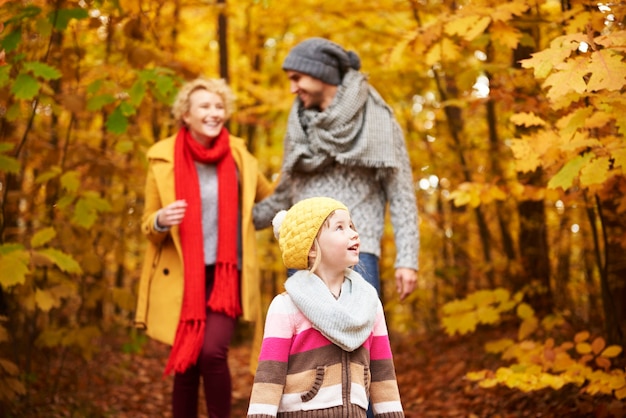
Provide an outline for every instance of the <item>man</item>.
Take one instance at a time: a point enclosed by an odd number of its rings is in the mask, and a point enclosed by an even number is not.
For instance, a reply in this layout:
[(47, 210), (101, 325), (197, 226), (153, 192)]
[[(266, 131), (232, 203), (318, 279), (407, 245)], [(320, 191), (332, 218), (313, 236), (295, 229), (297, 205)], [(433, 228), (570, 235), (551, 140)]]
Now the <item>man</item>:
[(284, 153), (281, 175), (274, 194), (254, 206), (253, 215), (256, 229), (268, 227), (278, 210), (287, 209), (300, 200), (311, 197), (326, 196), (339, 200), (348, 206), (361, 239), (360, 263), (354, 268), (380, 292), (379, 263), (381, 238), (383, 234), (386, 204), (389, 204), (396, 245), (395, 276), (397, 290), (402, 301), (415, 289), (418, 266), (419, 234), (417, 220), (417, 210), (411, 168), (402, 132), (389, 107), (359, 71), (361, 64), (357, 54), (343, 49), (340, 45), (322, 38), (310, 38), (295, 46), (286, 57), (282, 67), (290, 80), (291, 92), (297, 96), (290, 112), (284, 146)]

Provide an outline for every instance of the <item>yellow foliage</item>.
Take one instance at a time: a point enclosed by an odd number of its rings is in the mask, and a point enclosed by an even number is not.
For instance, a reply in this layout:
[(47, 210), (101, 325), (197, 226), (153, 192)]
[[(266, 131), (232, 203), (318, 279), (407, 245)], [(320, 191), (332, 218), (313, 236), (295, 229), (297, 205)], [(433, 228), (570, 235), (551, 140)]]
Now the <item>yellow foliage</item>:
[(468, 313), (446, 317), (442, 318), (442, 324), (445, 330), (449, 335), (453, 335), (458, 332), (461, 335), (474, 331), (478, 322), (476, 315), (473, 311)]
[(472, 372), (468, 372), (465, 376), (468, 380), (473, 381), (477, 381), (485, 379), (487, 376), (488, 371), (486, 370), (480, 370), (482, 371)]
[(523, 320), (528, 318), (534, 316), (534, 311), (530, 305), (526, 303), (522, 303), (517, 306), (517, 314), (519, 318), (523, 319)]
[(611, 170), (611, 165), (612, 163), (609, 157), (599, 157), (589, 162), (589, 164), (582, 168), (580, 174), (580, 182), (581, 186), (588, 186), (601, 185), (609, 178), (614, 175), (618, 175), (618, 173)]
[(462, 37), (467, 41), (471, 41), (483, 33), (491, 21), (491, 18), (487, 16), (477, 15), (468, 15), (452, 20), (445, 25), (444, 32), (447, 34), (452, 36), (457, 35)]
[(504, 23), (499, 21), (495, 21), (491, 24), (490, 31), (494, 42), (499, 44), (507, 48), (514, 49), (519, 45), (520, 40), (522, 37), (522, 33), (518, 29), (513, 26)]
[(582, 331), (577, 333), (576, 334), (574, 337), (574, 342), (577, 343), (578, 343), (589, 340), (590, 334), (588, 331)]
[(489, 353), (500, 353), (505, 351), (506, 349), (514, 344), (513, 340), (506, 338), (501, 339), (494, 341), (490, 341), (485, 344), (485, 351)]
[(523, 126), (527, 127), (536, 126), (545, 126), (546, 122), (542, 118), (538, 116), (533, 112), (524, 112), (518, 113), (512, 115), (510, 119), (512, 123), (518, 126)]
[(602, 357), (611, 358), (617, 357), (622, 351), (622, 347), (616, 345), (612, 345), (608, 347), (600, 354)]
[(606, 343), (603, 337), (598, 337), (593, 340), (593, 341), (591, 345), (592, 350), (595, 355), (597, 355), (606, 347)]
[(499, 311), (494, 308), (490, 306), (480, 306), (477, 310), (477, 314), (478, 322), (485, 324), (496, 324), (500, 319), (500, 315)]
[(518, 339), (521, 341), (529, 337), (533, 333), (537, 330), (539, 323), (538, 319), (533, 316), (523, 320), (518, 331)]

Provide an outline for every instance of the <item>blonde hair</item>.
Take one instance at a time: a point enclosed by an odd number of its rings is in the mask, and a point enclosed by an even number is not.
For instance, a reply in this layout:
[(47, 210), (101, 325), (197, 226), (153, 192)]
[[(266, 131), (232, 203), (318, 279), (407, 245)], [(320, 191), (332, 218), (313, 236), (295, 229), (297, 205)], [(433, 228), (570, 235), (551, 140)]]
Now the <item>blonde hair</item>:
[(180, 89), (176, 97), (172, 106), (172, 113), (177, 122), (182, 125), (184, 124), (183, 117), (190, 109), (190, 97), (192, 93), (198, 90), (204, 90), (216, 94), (222, 98), (225, 107), (226, 119), (230, 117), (234, 111), (234, 107), (235, 97), (233, 92), (224, 79), (216, 79), (198, 78), (183, 85)]

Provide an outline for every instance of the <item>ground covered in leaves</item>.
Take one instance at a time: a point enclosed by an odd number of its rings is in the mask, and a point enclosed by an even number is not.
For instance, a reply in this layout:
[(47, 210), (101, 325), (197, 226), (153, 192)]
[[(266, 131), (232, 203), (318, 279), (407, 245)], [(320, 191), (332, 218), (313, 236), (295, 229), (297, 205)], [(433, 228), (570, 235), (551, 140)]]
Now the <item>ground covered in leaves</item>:
[[(503, 418), (526, 417), (626, 417), (626, 405), (608, 397), (593, 397), (580, 393), (577, 387), (566, 387), (558, 391), (553, 390), (524, 393), (503, 388), (483, 389), (463, 377), (467, 371), (498, 367), (497, 358), (485, 355), (482, 344), (494, 335), (477, 333), (466, 337), (448, 337), (444, 335), (409, 338), (405, 336), (392, 336), (394, 355), (402, 400), (407, 418), (426, 417), (484, 417)], [(168, 354), (168, 347), (148, 339), (137, 348), (117, 338), (107, 338), (99, 342), (101, 348), (91, 362), (67, 353), (63, 356), (50, 356), (47, 375), (34, 380), (28, 397), (9, 407), (9, 411), (0, 412), (0, 417), (50, 417), (131, 418), (170, 417), (171, 377), (163, 378), (163, 370)], [(238, 342), (233, 344), (229, 359), (233, 378), (233, 418), (245, 417), (252, 381), (249, 371), (250, 348), (248, 343)], [(200, 405), (200, 417), (206, 417), (205, 407)]]

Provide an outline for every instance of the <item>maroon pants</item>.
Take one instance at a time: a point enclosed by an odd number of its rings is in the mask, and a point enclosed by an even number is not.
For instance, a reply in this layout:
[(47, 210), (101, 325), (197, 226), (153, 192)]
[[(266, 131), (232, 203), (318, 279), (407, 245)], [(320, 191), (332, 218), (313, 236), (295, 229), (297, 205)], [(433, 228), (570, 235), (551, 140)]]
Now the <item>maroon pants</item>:
[[(207, 308), (204, 342), (203, 347), (196, 364), (188, 369), (183, 373), (175, 373), (174, 380), (172, 406), (174, 418), (197, 418), (198, 412), (199, 384), (202, 377), (205, 398), (209, 418), (230, 418), (231, 398), (231, 377), (227, 359), (230, 342), (236, 326), (236, 319), (220, 313), (211, 312)], [(212, 288), (214, 273), (212, 266), (207, 268), (207, 300)]]

